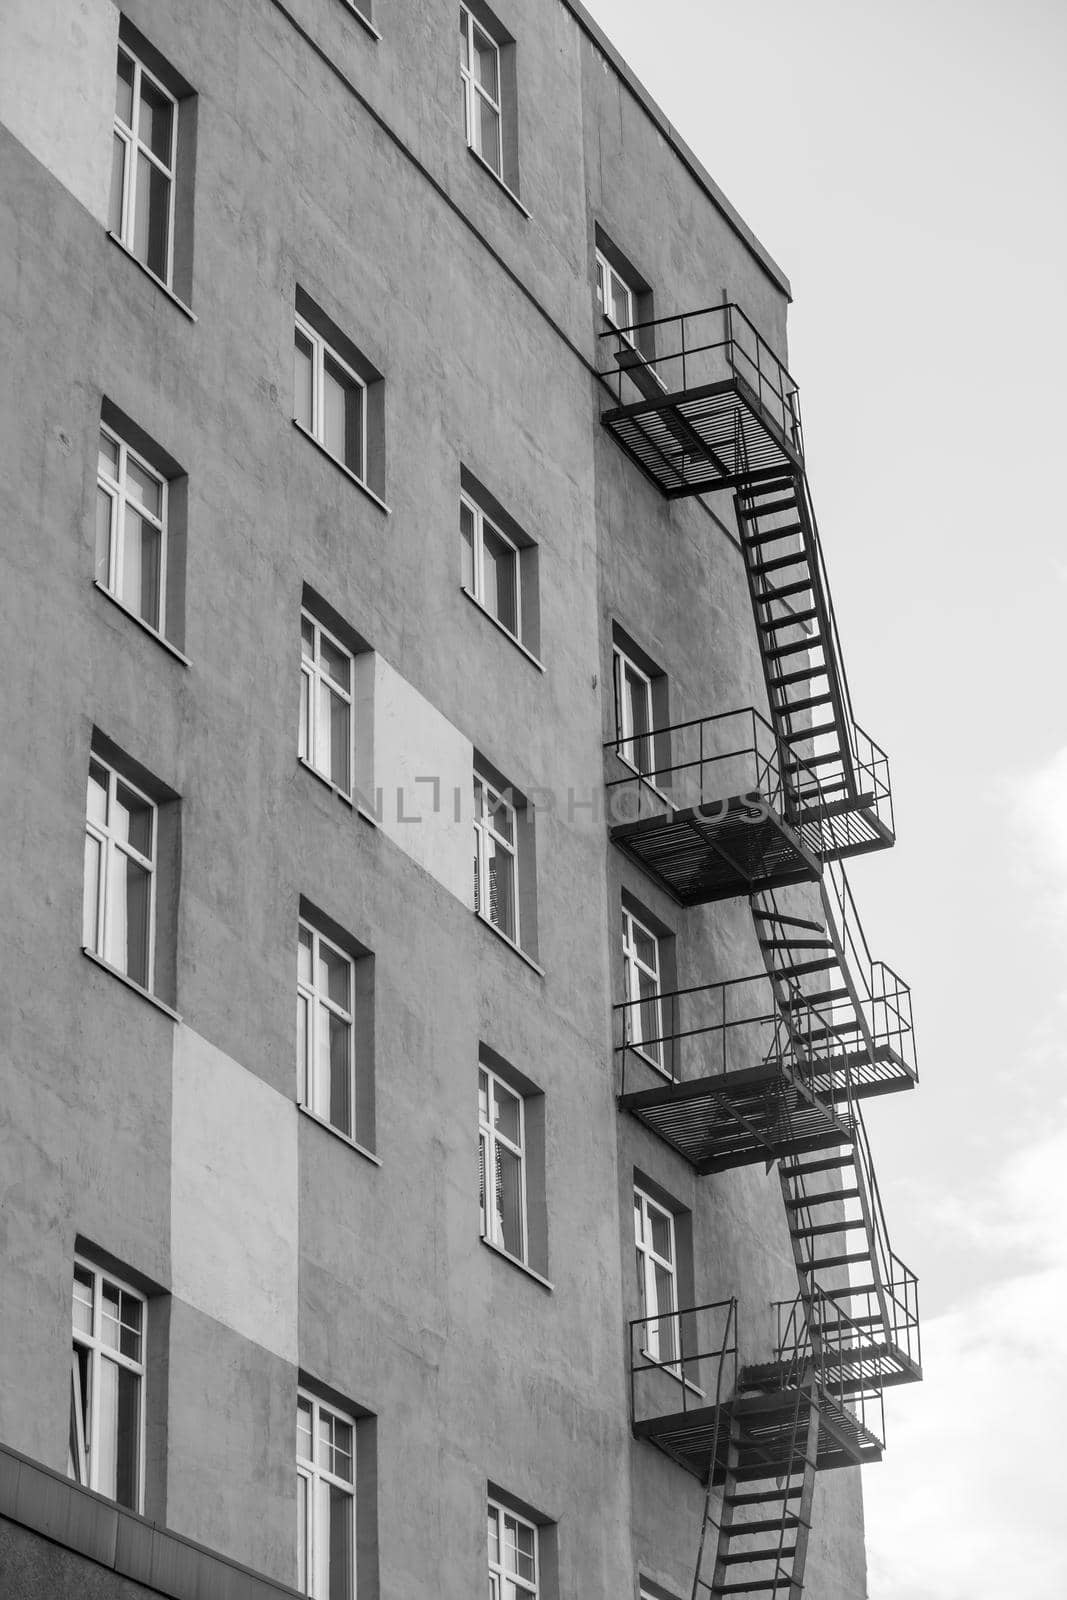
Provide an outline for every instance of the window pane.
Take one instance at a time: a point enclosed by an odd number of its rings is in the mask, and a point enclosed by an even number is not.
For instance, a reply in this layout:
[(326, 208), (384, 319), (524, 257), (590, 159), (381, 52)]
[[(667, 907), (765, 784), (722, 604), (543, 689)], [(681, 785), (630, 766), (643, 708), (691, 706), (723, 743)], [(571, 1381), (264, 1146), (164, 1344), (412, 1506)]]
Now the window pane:
[(494, 101), (499, 101), (498, 60), (498, 52), (494, 43), (475, 22), (473, 30), (474, 58), (474, 73), (476, 81)]
[(169, 168), (171, 164), (172, 133), (174, 108), (173, 102), (142, 73), (139, 127), (138, 131), (141, 141)]
[(127, 486), (130, 497), (139, 503), (152, 516), (159, 520), (162, 516), (162, 484), (159, 478), (128, 456), (127, 461)]
[(635, 921), (631, 923), (632, 929), (633, 945), (637, 958), (654, 972), (658, 971), (658, 940), (640, 924)]
[(659, 1340), (659, 1358), (665, 1360), (675, 1359), (676, 1353), (676, 1319), (666, 1315), (674, 1311), (674, 1279), (667, 1269), (656, 1263), (655, 1268), (655, 1277), (656, 1311), (662, 1315), (658, 1330)]
[(523, 1254), (521, 1160), (500, 1141), (496, 1141), (494, 1146), (496, 1163), (495, 1182), (496, 1218), (499, 1238), (505, 1249), (520, 1258)]
[(115, 511), (115, 502), (112, 496), (104, 489), (98, 486), (97, 493), (96, 580), (107, 587), (112, 587), (112, 556), (113, 522)]
[(489, 525), (485, 523), (483, 533), (485, 590), (484, 604), (511, 633), (518, 635), (518, 567), (517, 552), (494, 532)]
[(611, 316), (617, 327), (625, 329), (630, 328), (634, 321), (631, 296), (629, 290), (613, 272), (611, 276), (612, 300), (612, 307)]
[(328, 1489), (328, 1529), (327, 1533), (329, 1569), (327, 1591), (328, 1600), (352, 1600), (352, 1495), (331, 1484)]
[(493, 1086), (494, 1104), (494, 1127), (515, 1145), (521, 1144), (521, 1100), (497, 1081)]
[(113, 479), (117, 480), (118, 472), (118, 460), (119, 452), (117, 443), (108, 435), (101, 431), (98, 446), (98, 470), (106, 473)]
[(73, 1291), (73, 1328), (91, 1335), (94, 1295), (94, 1281), (92, 1275), (80, 1267), (75, 1267)]
[(320, 940), (319, 947), (319, 963), (318, 986), (335, 1004), (343, 1006), (346, 1010), (350, 1010), (350, 983), (351, 965), (347, 957), (335, 950), (324, 941)]
[(596, 293), (598, 306), (603, 311), (605, 302), (604, 293), (604, 270), (602, 262), (598, 259), (596, 263)]
[(329, 1064), (330, 1076), (329, 1099), (329, 1119), (332, 1125), (347, 1134), (352, 1133), (351, 1110), (351, 1083), (350, 1060), (351, 1026), (331, 1012), (329, 1016)]
[(116, 805), (115, 828), (118, 837), (126, 841), (146, 858), (150, 858), (152, 853), (152, 836), (153, 808), (149, 802), (135, 793), (120, 781), (116, 788)]
[(469, 69), (469, 32), (468, 13), (461, 7), (460, 14), (461, 54), (461, 66)]
[(308, 1585), (308, 1492), (309, 1486), (307, 1478), (298, 1474), (297, 1499), (298, 1544), (298, 1587), (301, 1593), (306, 1593)]
[(148, 939), (150, 876), (146, 869), (120, 850), (112, 848), (109, 859), (109, 936), (106, 958), (143, 987), (148, 987)]
[(514, 816), (513, 809), (498, 796), (493, 796), (490, 792), (487, 797), (489, 815), (494, 831), (510, 843), (514, 843)]
[(139, 514), (128, 502), (125, 517), (121, 597), (125, 604), (153, 627), (160, 627), (161, 574), (162, 570), (162, 534), (160, 529)]
[(476, 593), (476, 587), (474, 565), (474, 535), (475, 521), (473, 512), (467, 504), (461, 501), (460, 508), (461, 548), (461, 583), (472, 593)]
[(361, 389), (327, 356), (324, 366), (323, 420), (323, 443), (330, 453), (343, 462), (358, 476), (362, 474), (362, 436)]
[(314, 754), (311, 743), (311, 733), (312, 679), (308, 672), (302, 670), (300, 676), (298, 744), (299, 755), (306, 760), (314, 763)]
[(351, 745), (350, 724), (350, 703), (328, 689), (324, 684), (322, 689), (326, 704), (324, 721), (329, 730), (329, 757), (328, 770), (332, 781), (344, 792), (350, 788), (350, 749)]
[(489, 1561), (498, 1566), (500, 1561), (499, 1536), (499, 1514), (495, 1507), (488, 1507), (488, 1549)]
[(351, 1424), (335, 1416), (332, 1421), (330, 1456), (326, 1464), (333, 1474), (349, 1483), (353, 1482), (352, 1454), (353, 1450), (353, 1430)]
[(310, 986), (312, 981), (312, 935), (309, 929), (301, 927), (299, 931), (298, 948), (298, 978), (300, 982)]
[(118, 56), (116, 86), (116, 114), (127, 126), (132, 128), (134, 65), (132, 60), (120, 50)]
[(102, 826), (106, 825), (108, 809), (108, 779), (107, 770), (91, 761), (89, 771), (87, 805), (87, 816), (90, 821)]
[(297, 1453), (301, 1458), (309, 1461), (313, 1459), (312, 1454), (312, 1415), (310, 1402), (300, 1397), (298, 1402), (297, 1423)]
[(310, 1098), (309, 1093), (308, 1066), (310, 1054), (310, 1006), (306, 996), (298, 993), (297, 1002), (297, 1044), (298, 1094), (302, 1103), (309, 1104)]
[(650, 1205), (648, 1209), (651, 1237), (651, 1248), (660, 1256), (670, 1262), (673, 1258), (671, 1220), (668, 1215)]
[(168, 276), (170, 179), (142, 153), (137, 154), (137, 167), (133, 251), (156, 275), (165, 280)]
[(500, 121), (499, 114), (482, 95), (477, 95), (477, 112), (479, 124), (479, 154), (499, 176), (501, 167), (500, 150)]
[(490, 921), (510, 938), (515, 938), (515, 907), (514, 858), (502, 845), (490, 838), (488, 845), (489, 915)]
[(316, 631), (314, 623), (307, 617), (301, 616), (301, 654), (303, 659), (313, 662), (315, 658), (315, 637)]
[(351, 684), (351, 657), (347, 652), (331, 643), (326, 637), (322, 635), (320, 646), (322, 668), (336, 685), (346, 692), (350, 692)]
[(82, 939), (83, 946), (100, 955), (98, 938), (100, 907), (102, 846), (99, 840), (87, 833), (85, 840), (84, 871), (83, 931)]
[(648, 974), (638, 971), (637, 978), (638, 994), (642, 1002), (639, 1007), (639, 1034), (636, 1042), (642, 1042), (646, 1054), (659, 1063), (662, 1056), (662, 1046), (660, 1042), (663, 1031), (661, 1023), (661, 1010), (658, 998), (658, 984)]
[(117, 237), (123, 237), (123, 206), (126, 166), (129, 154), (129, 144), (116, 132), (113, 137), (113, 159), (109, 205), (109, 227)]
[(294, 415), (296, 420), (310, 432), (312, 428), (312, 406), (313, 366), (312, 345), (305, 335), (297, 328), (295, 335), (294, 362)]
[(75, 1345), (72, 1352), (70, 1409), (68, 1451), (68, 1473), (78, 1483), (88, 1486), (87, 1421), (89, 1413), (89, 1351)]

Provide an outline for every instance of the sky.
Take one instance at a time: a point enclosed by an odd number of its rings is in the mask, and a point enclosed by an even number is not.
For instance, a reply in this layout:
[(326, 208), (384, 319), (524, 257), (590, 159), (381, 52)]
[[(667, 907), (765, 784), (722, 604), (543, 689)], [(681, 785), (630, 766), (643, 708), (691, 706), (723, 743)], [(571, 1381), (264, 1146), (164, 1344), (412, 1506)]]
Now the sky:
[(912, 984), (921, 1086), (871, 1106), (866, 1117), (894, 1249), (920, 1274), (925, 1383), (888, 1392), (886, 1458), (864, 1471), (870, 1600), (1061, 1600), (1067, 1593), (1067, 1526), (1060, 1489), (1067, 1418), (1067, 727), (1063, 706), (1067, 528), (1057, 469), (1067, 425), (1067, 206), (1067, 6), (1052, 0), (658, 0), (652, 19), (640, 0), (585, 0), (589, 10), (792, 282), (789, 366), (801, 389), (806, 456), (857, 718), (892, 760), (898, 846), (849, 868), (871, 949)]

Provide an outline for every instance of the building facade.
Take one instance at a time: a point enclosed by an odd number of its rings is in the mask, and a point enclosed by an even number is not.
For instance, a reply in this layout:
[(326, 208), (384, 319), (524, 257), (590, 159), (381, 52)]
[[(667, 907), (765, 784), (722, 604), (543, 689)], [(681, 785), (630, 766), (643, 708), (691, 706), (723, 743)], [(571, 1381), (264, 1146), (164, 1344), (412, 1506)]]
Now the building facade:
[(842, 861), (893, 842), (887, 765), (853, 720), (805, 471), (796, 389), (785, 365), (788, 282), (580, 6), (569, 0), (185, 0), (10, 0), (0, 50), (2, 427), (5, 896), (0, 1337), (0, 1592), (16, 1597), (313, 1595), (323, 1600), (610, 1597), (775, 1592), (854, 1600), (866, 1593), (859, 1465), (881, 1454), (881, 1388), (919, 1376), (914, 1280), (890, 1250), (861, 1113), (869, 1096), (914, 1083), (907, 988), (868, 954)]

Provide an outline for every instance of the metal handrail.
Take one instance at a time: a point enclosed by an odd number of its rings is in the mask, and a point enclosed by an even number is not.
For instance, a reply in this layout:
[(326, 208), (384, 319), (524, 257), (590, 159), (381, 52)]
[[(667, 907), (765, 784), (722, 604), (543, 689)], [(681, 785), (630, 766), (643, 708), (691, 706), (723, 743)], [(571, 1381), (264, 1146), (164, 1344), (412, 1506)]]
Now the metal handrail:
[(818, 1389), (883, 1445), (885, 1441), (883, 1379), (870, 1358), (861, 1354), (863, 1344), (870, 1342), (861, 1325), (848, 1315), (834, 1295), (816, 1286), (809, 1298), (800, 1294), (791, 1301), (774, 1302), (778, 1329), (775, 1363), (781, 1370), (783, 1387), (793, 1387), (809, 1364), (814, 1367)]
[[(675, 1381), (681, 1392), (681, 1411), (706, 1408), (711, 1403), (717, 1410), (727, 1395), (736, 1392), (738, 1363), (737, 1298), (720, 1300), (630, 1320), (630, 1401), (632, 1422), (638, 1422), (637, 1379), (643, 1373), (660, 1372)], [(714, 1384), (708, 1383), (703, 1387), (688, 1376), (687, 1369), (700, 1362), (714, 1362)], [(660, 1343), (661, 1331), (666, 1324), (673, 1331), (669, 1346), (676, 1353), (664, 1359), (651, 1354), (647, 1346)], [(721, 1322), (721, 1334), (706, 1341), (697, 1339), (697, 1345), (706, 1344), (706, 1348), (686, 1349), (687, 1338), (692, 1345), (694, 1332), (699, 1332), (709, 1322), (714, 1336), (717, 1324)], [(655, 1329), (655, 1340), (648, 1336), (651, 1329)]]

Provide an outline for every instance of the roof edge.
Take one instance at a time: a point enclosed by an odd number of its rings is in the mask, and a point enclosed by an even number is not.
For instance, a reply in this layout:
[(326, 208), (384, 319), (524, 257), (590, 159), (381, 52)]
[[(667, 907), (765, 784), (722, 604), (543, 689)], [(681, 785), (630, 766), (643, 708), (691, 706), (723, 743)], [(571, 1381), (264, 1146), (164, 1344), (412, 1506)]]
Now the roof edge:
[(573, 15), (579, 26), (608, 60), (624, 84), (737, 235), (760, 266), (791, 302), (792, 294), (789, 278), (737, 212), (696, 155), (686, 143), (602, 30), (579, 0), (561, 0), (564, 7)]

